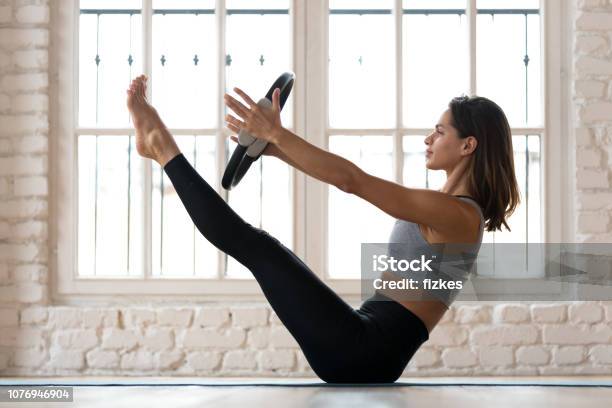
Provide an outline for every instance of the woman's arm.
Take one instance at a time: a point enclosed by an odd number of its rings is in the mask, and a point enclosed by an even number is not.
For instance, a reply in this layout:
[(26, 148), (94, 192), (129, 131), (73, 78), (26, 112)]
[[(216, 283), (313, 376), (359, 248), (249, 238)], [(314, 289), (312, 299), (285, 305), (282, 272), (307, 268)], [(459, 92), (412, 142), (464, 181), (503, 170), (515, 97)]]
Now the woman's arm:
[(304, 169), (297, 163), (292, 160), (287, 156), (274, 144), (270, 143), (265, 149), (263, 155), (269, 155), (275, 157), (293, 167), (305, 173)]
[(465, 230), (466, 220), (473, 216), (473, 207), (462, 205), (460, 200), (448, 194), (432, 190), (408, 188), (399, 184), (368, 174), (351, 162), (341, 157), (316, 147), (286, 129), (282, 129), (274, 137), (276, 147), (297, 165), (303, 167), (306, 173), (320, 180), (334, 185), (343, 191), (358, 196), (376, 206), (386, 213), (396, 218), (429, 226), (435, 230), (460, 239), (465, 237)]
[[(305, 171), (299, 164), (292, 160), (284, 153), (273, 143), (269, 143), (265, 148), (262, 154), (266, 156), (270, 156), (275, 157), (293, 167), (305, 173)], [(231, 139), (238, 144), (238, 140), (237, 136), (231, 136)]]
[(346, 191), (358, 169), (353, 163), (339, 156), (314, 146), (286, 129), (282, 127), (280, 116), (280, 90), (276, 89), (272, 96), (272, 108), (262, 108), (245, 93), (237, 87), (233, 89), (242, 97), (248, 106), (237, 100), (227, 93), (225, 99), (227, 106), (239, 115), (242, 120), (228, 114), (226, 118), (229, 129), (238, 133), (242, 129), (247, 130), (250, 135), (268, 142), (276, 146), (283, 155), (281, 158), (305, 173), (326, 183), (331, 184), (342, 190)]
[(474, 209), (469, 205), (465, 205), (457, 198), (445, 193), (426, 189), (414, 189), (368, 174), (351, 162), (331, 153), (316, 147), (289, 131), (284, 130), (276, 137), (277, 142), (274, 146), (296, 167), (301, 166), (303, 171), (320, 180), (334, 185), (347, 193), (356, 195), (374, 205), (386, 213), (396, 218), (427, 225), (450, 238), (461, 242), (466, 236), (466, 221), (474, 217)]
[(467, 220), (474, 219), (476, 211), (472, 206), (449, 194), (437, 191), (425, 189), (408, 188), (404, 186), (366, 173), (360, 172), (349, 187), (351, 193), (360, 197), (374, 205), (393, 217), (408, 221), (426, 225), (439, 232), (445, 234), (448, 238), (462, 242), (466, 236)]
[(293, 166), (298, 168), (305, 173), (323, 182), (333, 185), (343, 191), (348, 192), (352, 181), (361, 170), (352, 162), (337, 155), (317, 147), (303, 139), (287, 129), (281, 128), (278, 135), (275, 136), (276, 143), (274, 145), (286, 159), (285, 161), (290, 162)]
[[(286, 156), (283, 152), (279, 150), (277, 146), (270, 142), (263, 150), (262, 155), (275, 157), (293, 167), (303, 172), (305, 171), (296, 163)], [(233, 135), (229, 137), (236, 143), (238, 143), (238, 139), (237, 135)], [(239, 133), (239, 129), (233, 129)]]
[(243, 128), (252, 135), (272, 143), (285, 155), (286, 161), (312, 177), (333, 185), (346, 192), (359, 196), (393, 217), (426, 225), (451, 237), (459, 235), (464, 236), (466, 221), (474, 210), (471, 206), (465, 205), (457, 198), (445, 193), (431, 190), (407, 188), (401, 185), (368, 174), (350, 161), (312, 145), (283, 127), (280, 120), (279, 89), (273, 92), (273, 109), (260, 108), (247, 94), (238, 88), (234, 89), (246, 102), (248, 107), (229, 95), (225, 97), (227, 105), (242, 118), (242, 121), (228, 114), (226, 119), (231, 130), (238, 131)]

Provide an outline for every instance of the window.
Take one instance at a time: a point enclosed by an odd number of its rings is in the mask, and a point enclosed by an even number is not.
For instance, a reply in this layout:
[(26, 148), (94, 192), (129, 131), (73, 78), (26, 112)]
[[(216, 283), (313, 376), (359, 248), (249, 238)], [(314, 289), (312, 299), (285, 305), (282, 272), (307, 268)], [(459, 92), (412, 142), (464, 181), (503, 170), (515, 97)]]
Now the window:
[[(427, 1), (423, 0), (383, 1), (329, 0), (329, 120), (326, 134), (330, 150), (353, 161), (378, 176), (412, 187), (438, 189), (443, 186), (446, 176), (443, 171), (431, 171), (425, 168), (424, 140), (453, 97), (463, 94), (476, 94), (489, 97), (503, 108), (512, 126), (515, 167), (523, 203), (508, 221), (511, 231), (485, 233), (484, 242), (540, 242), (542, 222), (540, 207), (542, 200), (540, 176), (541, 159), (540, 146), (545, 130), (543, 121), (541, 23), (540, 0), (511, 1), (481, 0), (474, 2), (463, 0)], [(394, 219), (357, 197), (350, 197), (331, 186), (328, 190), (329, 202), (327, 259), (329, 267), (328, 275), (333, 278), (359, 278), (360, 259), (352, 254), (359, 254), (361, 242), (387, 242)], [(479, 33), (474, 44), (469, 34), (471, 26)], [(469, 13), (468, 6), (476, 6), (475, 13)]]
[[(149, 98), (175, 136), (183, 154), (204, 177), (245, 220), (268, 231), (289, 247), (293, 247), (293, 174), (286, 164), (264, 156), (253, 168), (238, 188), (229, 193), (220, 188), (218, 180), (234, 147), (224, 126), (225, 107), (222, 102), (223, 94), (238, 85), (252, 95), (263, 94), (281, 71), (294, 70), (292, 19), (289, 0), (248, 1), (234, 0), (129, 0), (125, 1), (75, 0), (71, 27), (75, 34), (75, 51), (79, 61), (71, 69), (78, 82), (70, 157), (76, 164), (72, 175), (76, 182), (71, 189), (75, 217), (65, 216), (76, 226), (70, 250), (76, 262), (69, 267), (72, 273), (60, 281), (65, 287), (97, 292), (96, 284), (103, 288), (115, 279), (123, 279), (127, 291), (143, 292), (161, 286), (160, 282), (187, 280), (233, 281), (224, 290), (237, 292), (253, 290), (252, 276), (242, 265), (219, 251), (199, 233), (189, 218), (169, 179), (157, 164), (141, 158), (136, 152), (133, 131), (125, 104), (125, 90), (132, 78), (143, 72), (149, 75)], [(285, 127), (293, 129), (293, 96), (282, 111)]]
[[(544, 166), (562, 153), (552, 150), (545, 155), (552, 119), (559, 121), (560, 107), (543, 105), (552, 83), (559, 88), (560, 57), (555, 54), (544, 64), (550, 27), (559, 26), (558, 2), (483, 0), (318, 0), (72, 0), (59, 12), (55, 45), (59, 57), (57, 98), (63, 102), (57, 121), (56, 230), (54, 237), (57, 259), (58, 295), (131, 293), (159, 295), (256, 296), (261, 293), (248, 270), (207, 242), (192, 223), (163, 170), (137, 155), (132, 127), (124, 101), (129, 80), (143, 71), (150, 76), (149, 96), (177, 140), (187, 159), (245, 220), (266, 230), (294, 251), (335, 290), (349, 296), (358, 294), (360, 242), (386, 242), (394, 220), (371, 204), (307, 177), (274, 158), (262, 157), (237, 188), (228, 194), (218, 182), (234, 146), (224, 125), (223, 93), (238, 85), (253, 96), (263, 95), (278, 74), (289, 69), (297, 73), (296, 86), (282, 114), (283, 124), (307, 140), (351, 160), (369, 172), (408, 186), (437, 189), (443, 184), (445, 175), (425, 170), (424, 139), (454, 95), (474, 93), (489, 97), (503, 107), (511, 122), (517, 175), (521, 184), (522, 205), (510, 221), (512, 232), (489, 234), (484, 241), (540, 242), (549, 215), (541, 209), (547, 196), (542, 180), (557, 176)], [(553, 199), (550, 212), (557, 212)]]

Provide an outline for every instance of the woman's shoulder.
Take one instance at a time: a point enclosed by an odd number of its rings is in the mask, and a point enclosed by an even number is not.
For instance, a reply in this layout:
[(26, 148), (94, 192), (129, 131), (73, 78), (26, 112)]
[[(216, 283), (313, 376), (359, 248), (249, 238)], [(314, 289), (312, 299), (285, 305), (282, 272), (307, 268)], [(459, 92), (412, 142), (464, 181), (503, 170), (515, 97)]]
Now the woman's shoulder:
[(422, 234), (430, 244), (439, 243), (446, 243), (455, 242), (468, 243), (477, 242), (480, 237), (480, 232), (482, 220), (482, 212), (478, 204), (473, 198), (466, 196), (454, 196), (456, 199), (456, 204), (462, 208), (462, 225), (465, 227), (450, 233), (448, 232), (443, 233), (425, 225), (420, 226)]
[(482, 227), (482, 223), (484, 222), (482, 210), (476, 200), (471, 197), (465, 196), (457, 196), (458, 199), (466, 212), (466, 228), (470, 231), (469, 235), (470, 239), (469, 242), (475, 242), (479, 240), (480, 235), (480, 231)]

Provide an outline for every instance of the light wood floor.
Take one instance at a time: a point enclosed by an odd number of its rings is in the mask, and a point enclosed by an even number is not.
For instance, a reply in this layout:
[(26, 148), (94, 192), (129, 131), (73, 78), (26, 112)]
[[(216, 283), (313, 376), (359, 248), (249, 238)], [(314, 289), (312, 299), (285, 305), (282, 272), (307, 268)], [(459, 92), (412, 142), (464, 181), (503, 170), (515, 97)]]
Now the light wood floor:
[[(448, 378), (440, 379), (424, 378), (410, 379), (402, 378), (399, 384), (392, 386), (359, 387), (355, 386), (332, 386), (313, 379), (282, 379), (250, 378), (246, 379), (228, 378), (205, 379), (201, 378), (156, 378), (83, 377), (79, 378), (44, 378), (30, 379), (0, 378), (0, 385), (19, 383), (36, 384), (46, 383), (59, 384), (98, 384), (98, 386), (75, 386), (73, 403), (20, 403), (16, 404), (0, 403), (0, 407), (10, 406), (27, 407), (144, 407), (148, 408), (165, 407), (179, 408), (196, 407), (313, 407), (348, 407), (352, 408), (405, 407), (491, 408), (564, 407), (580, 408), (601, 407), (612, 407), (612, 378), (592, 377), (569, 378), (565, 377), (528, 378)], [(579, 384), (581, 387), (550, 386), (551, 384)], [(473, 384), (498, 384), (494, 385), (440, 385), (450, 383)], [(123, 384), (115, 386), (99, 386), (99, 384)], [(524, 384), (520, 386), (507, 386), (515, 383)], [(180, 385), (176, 384), (208, 384), (204, 385)], [(598, 383), (608, 387), (597, 387)]]

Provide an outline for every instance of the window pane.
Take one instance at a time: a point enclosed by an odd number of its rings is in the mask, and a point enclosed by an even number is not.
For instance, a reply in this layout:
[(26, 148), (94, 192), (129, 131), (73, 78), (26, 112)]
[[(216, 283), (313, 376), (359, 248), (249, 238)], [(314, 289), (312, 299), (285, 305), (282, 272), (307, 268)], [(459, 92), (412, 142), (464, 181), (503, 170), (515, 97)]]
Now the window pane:
[[(275, 158), (262, 156), (259, 160), (254, 163), (249, 171), (244, 177), (238, 186), (229, 192), (229, 204), (245, 221), (258, 228), (262, 228), (288, 248), (293, 248), (293, 235), (292, 204), (290, 182), (291, 173), (288, 165)], [(231, 257), (226, 255), (227, 263), (227, 269), (226, 274), (228, 278), (249, 279), (254, 278), (248, 269)]]
[(437, 0), (434, 2), (430, 0), (403, 0), (403, 8), (406, 9), (427, 10), (454, 9), (458, 9), (465, 10), (466, 6), (466, 0)]
[(539, 8), (540, 4), (540, 0), (477, 0), (477, 8), (488, 9), (535, 9)]
[(528, 242), (533, 243), (538, 243), (542, 242), (541, 225), (542, 227), (541, 212), (542, 197), (541, 190), (541, 160), (540, 135), (531, 135), (527, 137), (528, 156), (529, 160), (528, 165), (528, 186), (527, 190), (526, 204), (528, 215)]
[(424, 143), (425, 136), (405, 136), (403, 139), (403, 183), (406, 187), (417, 188), (428, 188), (428, 172), (426, 165), (425, 151), (427, 146)]
[(78, 181), (79, 191), (78, 214), (78, 264), (80, 276), (117, 276), (138, 275), (142, 273), (142, 220), (141, 216), (142, 200), (142, 180), (140, 176), (142, 172), (142, 161), (137, 157), (134, 138), (126, 136), (80, 136), (78, 140)]
[[(465, 14), (420, 14), (408, 13), (406, 9), (403, 19), (403, 65), (404, 83), (403, 92), (404, 102), (403, 107), (404, 125), (408, 127), (432, 127), (440, 115), (447, 107), (449, 102), (453, 97), (469, 93), (469, 82), (468, 65), (469, 51), (467, 41), (467, 20)], [(454, 8), (465, 8), (465, 0), (453, 1)]]
[(96, 204), (96, 136), (80, 136), (78, 140), (78, 176), (79, 180), (78, 187), (79, 196), (78, 207), (78, 272), (79, 276), (94, 276), (96, 272), (95, 246)]
[(403, 183), (406, 187), (419, 188), (424, 188), (434, 190), (440, 190), (444, 185), (446, 181), (446, 172), (441, 170), (431, 170), (426, 167), (426, 161), (425, 152), (427, 147), (424, 142), (425, 137), (420, 135), (403, 136), (403, 150), (404, 154), (403, 173)]
[[(153, 276), (160, 277), (189, 277), (193, 276), (210, 278), (217, 276), (217, 255), (216, 248), (205, 239), (195, 226), (166, 173), (157, 165), (153, 164), (152, 240), (153, 244)], [(176, 136), (177, 143), (182, 153), (203, 178), (214, 188), (216, 188), (215, 151), (215, 138), (211, 136)]]
[[(292, 40), (291, 23), (288, 9), (284, 9), (283, 14), (231, 14), (227, 15), (226, 48), (226, 76), (227, 92), (238, 86), (256, 101), (264, 97), (278, 76), (287, 71), (293, 71), (292, 54), (291, 44)], [(283, 126), (289, 128), (293, 126), (292, 110), (293, 102), (293, 92), (283, 107), (282, 116)], [(274, 5), (287, 7), (287, 1), (269, 1), (268, 6)], [(227, 113), (232, 112), (225, 107)], [(250, 2), (254, 5), (260, 2)]]
[[(105, 14), (104, 9), (100, 9), (94, 15), (81, 10), (79, 34), (79, 124), (84, 127), (125, 127), (129, 125), (129, 115), (125, 105), (126, 90), (132, 78), (142, 71), (141, 14), (131, 14), (127, 11), (123, 14)], [(81, 8), (93, 6), (96, 2), (81, 2)], [(140, 1), (126, 3), (124, 7), (131, 5), (140, 7)]]
[(153, 68), (152, 87), (154, 104), (170, 128), (214, 128), (217, 124), (217, 89), (218, 85), (215, 14), (154, 14), (153, 19)]
[(329, 5), (330, 9), (385, 9), (390, 10), (393, 6), (393, 2), (389, 0), (329, 0)]
[(503, 108), (511, 125), (515, 127), (526, 126), (541, 126), (542, 122), (541, 67), (541, 49), (540, 45), (541, 33), (540, 18), (539, 14), (494, 14), (479, 14), (477, 19), (478, 25), (477, 50), (478, 94), (492, 99)]
[[(232, 11), (227, 15), (226, 48), (226, 91), (232, 93), (234, 87), (240, 87), (256, 101), (264, 97), (278, 76), (284, 72), (294, 70), (292, 60), (292, 31), (287, 0), (271, 0), (260, 2), (228, 0), (225, 6)], [(241, 217), (254, 226), (263, 229), (283, 243), (287, 248), (292, 248), (292, 206), (289, 167), (277, 159), (262, 156), (251, 168), (238, 187), (229, 192), (229, 204)], [(236, 279), (253, 279), (251, 272), (230, 256), (226, 256), (226, 277)], [(291, 129), (293, 125), (293, 91), (281, 113), (283, 126)], [(249, 13), (254, 9), (274, 9), (275, 13)], [(233, 151), (236, 145), (232, 142), (227, 148)], [(226, 107), (226, 113), (234, 113)]]
[[(387, 128), (395, 126), (395, 70), (396, 64), (395, 55), (394, 22), (390, 2), (383, 2), (389, 6), (388, 14), (345, 14), (340, 10), (330, 10), (329, 25), (329, 123), (332, 128)], [(345, 2), (344, 4), (356, 7), (362, 3), (359, 2)]]
[(489, 232), (484, 234), (491, 235), (486, 242), (541, 242), (541, 215), (540, 206), (541, 202), (540, 163), (540, 136), (513, 135), (514, 164), (521, 202), (513, 214), (506, 220), (511, 230), (507, 231), (504, 226), (503, 231)]
[(121, 10), (130, 9), (141, 9), (141, 0), (80, 0), (80, 5), (81, 9), (123, 9)]
[(288, 9), (290, 4), (289, 5), (289, 0), (259, 0), (255, 1), (251, 0), (226, 0), (226, 9), (240, 9), (244, 10), (251, 9)]
[(153, 8), (156, 9), (176, 10), (197, 9), (202, 9), (215, 10), (215, 0), (153, 0)]
[(293, 247), (292, 227), (293, 205), (291, 194), (291, 177), (292, 173), (290, 167), (280, 160), (273, 158), (264, 158), (260, 164), (260, 169), (263, 181), (261, 198), (262, 202), (262, 226), (265, 230), (278, 239), (289, 248)]
[[(375, 206), (360, 198), (343, 192), (335, 187), (329, 185), (328, 194), (328, 269), (329, 277), (340, 279), (357, 279), (360, 275), (360, 269), (361, 243), (372, 242), (387, 242), (393, 225), (394, 219)], [(391, 136), (331, 136), (329, 142), (329, 151), (339, 155), (351, 161), (370, 174), (389, 180), (393, 180), (392, 164), (393, 140)]]

